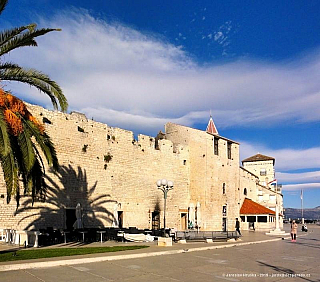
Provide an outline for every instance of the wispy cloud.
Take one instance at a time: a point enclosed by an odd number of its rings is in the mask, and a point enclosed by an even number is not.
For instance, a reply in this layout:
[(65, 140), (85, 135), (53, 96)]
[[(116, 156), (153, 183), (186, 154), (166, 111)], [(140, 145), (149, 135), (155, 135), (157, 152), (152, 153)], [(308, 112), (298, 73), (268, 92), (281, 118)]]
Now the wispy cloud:
[[(149, 134), (155, 134), (163, 123), (169, 120), (192, 126), (195, 122), (206, 122), (210, 108), (217, 124), (221, 127), (244, 125), (275, 124), (279, 122), (304, 122), (320, 120), (320, 56), (316, 53), (307, 58), (278, 64), (248, 60), (241, 60), (223, 65), (199, 66), (196, 61), (180, 47), (118, 23), (112, 23), (95, 19), (84, 10), (74, 10), (70, 12), (62, 12), (51, 19), (41, 19), (41, 26), (62, 28), (62, 32), (53, 33), (40, 38), (38, 48), (24, 48), (12, 53), (8, 59), (24, 66), (37, 68), (48, 74), (60, 84), (68, 98), (71, 109), (87, 113), (89, 118), (106, 122), (115, 126), (122, 126), (124, 118), (130, 129)], [(49, 100), (32, 89), (18, 84), (8, 84), (5, 86), (31, 102), (49, 106)], [(300, 153), (309, 155), (311, 160), (319, 167), (320, 158), (312, 157), (319, 154), (319, 147)], [(227, 41), (216, 33), (211, 35), (212, 39), (216, 37), (223, 43)], [(280, 157), (285, 156), (286, 151), (279, 151)], [(222, 31), (227, 32), (230, 26), (226, 26)]]
[(296, 173), (288, 173), (278, 172), (277, 174), (277, 178), (281, 179), (282, 182), (289, 183), (320, 183), (320, 171), (312, 171), (314, 172)]
[(279, 183), (286, 184), (282, 186), (284, 190), (316, 189), (320, 187), (320, 171), (297, 173), (284, 172), (286, 171), (304, 169), (309, 169), (320, 168), (320, 147), (299, 150), (285, 149), (274, 150), (257, 144), (250, 144), (246, 142), (241, 142), (240, 151), (240, 155), (241, 159), (254, 155), (260, 152), (265, 155), (271, 156), (276, 159), (276, 163), (275, 167), (276, 171), (276, 177)]
[(229, 35), (230, 31), (232, 30), (232, 26), (231, 21), (227, 21), (227, 22), (219, 27), (218, 31), (214, 32), (214, 41), (216, 41), (216, 42), (224, 47), (226, 47), (230, 44)]
[(207, 112), (191, 112), (181, 117), (177, 118), (171, 118), (159, 117), (152, 115), (149, 113), (144, 113), (140, 112), (136, 114), (132, 110), (132, 113), (117, 111), (111, 109), (99, 107), (95, 108), (88, 107), (82, 109), (82, 112), (85, 113), (87, 117), (91, 118), (95, 117), (99, 117), (99, 120), (110, 125), (113, 124), (116, 119), (116, 126), (125, 129), (129, 129), (135, 132), (153, 132), (155, 128), (159, 131), (164, 129), (164, 123), (171, 122), (188, 126), (190, 126), (197, 120), (201, 120), (209, 115)]
[[(286, 171), (302, 169), (309, 169), (320, 168), (320, 147), (316, 147), (307, 149), (300, 149), (302, 150), (294, 149), (280, 149), (276, 150), (268, 148), (262, 145), (257, 144), (253, 144), (246, 142), (241, 142), (240, 140), (241, 146), (240, 151), (241, 149), (240, 155), (241, 159), (254, 155), (260, 152), (262, 154), (274, 157), (276, 160), (276, 164), (275, 164), (277, 171)], [(312, 176), (311, 172), (310, 174), (302, 174), (302, 177)], [(288, 178), (288, 174), (283, 174), (284, 178)]]
[(288, 191), (297, 190), (314, 189), (319, 189), (320, 187), (320, 183), (305, 183), (303, 184), (293, 184), (283, 185), (282, 188), (283, 190)]

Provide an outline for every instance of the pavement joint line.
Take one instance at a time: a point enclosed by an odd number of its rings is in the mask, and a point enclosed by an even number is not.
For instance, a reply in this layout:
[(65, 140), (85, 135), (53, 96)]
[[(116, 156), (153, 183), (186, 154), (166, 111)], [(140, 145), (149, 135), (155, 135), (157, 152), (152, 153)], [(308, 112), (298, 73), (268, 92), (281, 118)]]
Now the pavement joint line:
[(44, 280), (29, 272), (25, 270), (23, 271), (25, 272), (31, 276), (43, 282), (45, 282), (45, 280)]
[[(166, 255), (178, 254), (199, 251), (219, 249), (256, 244), (278, 241), (283, 240), (283, 237), (279, 238), (265, 240), (255, 241), (222, 245), (191, 248), (187, 250), (183, 249), (175, 250), (160, 251), (148, 253), (129, 254), (123, 255), (83, 258), (70, 260), (45, 261), (6, 265), (1, 265), (0, 272), (9, 271), (44, 268), (54, 267), (61, 266), (69, 266), (73, 265), (99, 262), (108, 261), (114, 261), (128, 259), (132, 259), (150, 257)], [(289, 237), (284, 238), (289, 240)]]

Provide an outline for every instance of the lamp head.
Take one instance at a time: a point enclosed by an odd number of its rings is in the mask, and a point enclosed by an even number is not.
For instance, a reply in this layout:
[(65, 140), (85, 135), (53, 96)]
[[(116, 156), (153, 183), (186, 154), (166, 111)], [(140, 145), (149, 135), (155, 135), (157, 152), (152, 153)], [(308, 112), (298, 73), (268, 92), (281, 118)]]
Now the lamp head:
[(172, 188), (174, 184), (173, 181), (168, 181), (167, 183), (168, 187)]
[(160, 187), (162, 182), (161, 180), (158, 180), (156, 183), (158, 187)]
[(161, 182), (162, 185), (166, 186), (168, 182), (166, 179), (162, 179)]

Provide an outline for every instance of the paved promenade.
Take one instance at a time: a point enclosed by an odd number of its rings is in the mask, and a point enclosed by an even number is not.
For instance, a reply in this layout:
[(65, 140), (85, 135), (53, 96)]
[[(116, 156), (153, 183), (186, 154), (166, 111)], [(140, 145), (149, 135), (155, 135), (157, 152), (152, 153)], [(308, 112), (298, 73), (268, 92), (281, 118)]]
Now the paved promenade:
[[(307, 281), (320, 281), (320, 270), (319, 266), (320, 256), (320, 226), (309, 226), (311, 232), (305, 233), (299, 233), (297, 242), (293, 244), (290, 240), (267, 236), (259, 232), (244, 232), (241, 242), (201, 243), (175, 244), (171, 247), (159, 247), (152, 243), (148, 249), (104, 254), (71, 257), (4, 263), (0, 263), (0, 281), (21, 281), (25, 282), (38, 281), (88, 281), (92, 282), (99, 281), (280, 281), (284, 282)], [(119, 243), (107, 242), (101, 245), (120, 245)], [(102, 244), (94, 243), (89, 246)]]

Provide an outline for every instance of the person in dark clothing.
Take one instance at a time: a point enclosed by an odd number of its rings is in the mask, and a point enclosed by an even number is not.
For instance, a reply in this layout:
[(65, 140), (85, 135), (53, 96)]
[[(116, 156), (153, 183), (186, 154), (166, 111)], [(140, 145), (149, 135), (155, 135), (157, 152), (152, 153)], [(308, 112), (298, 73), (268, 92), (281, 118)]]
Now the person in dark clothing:
[(236, 230), (239, 234), (241, 237), (240, 227), (240, 223), (237, 217), (236, 219), (236, 225), (235, 226)]

